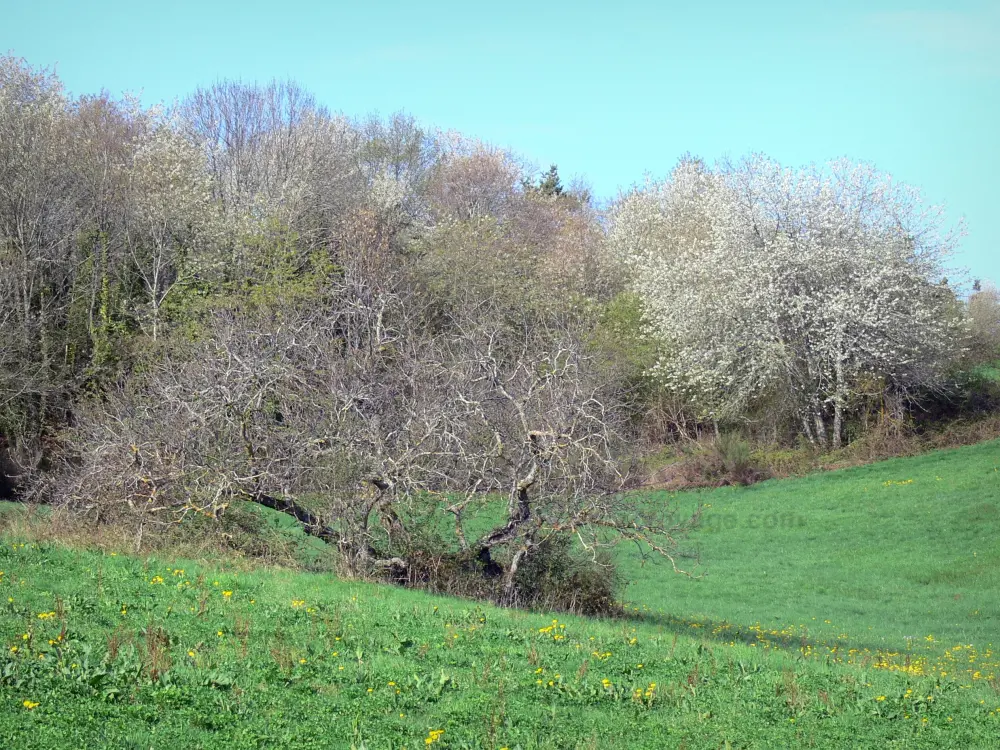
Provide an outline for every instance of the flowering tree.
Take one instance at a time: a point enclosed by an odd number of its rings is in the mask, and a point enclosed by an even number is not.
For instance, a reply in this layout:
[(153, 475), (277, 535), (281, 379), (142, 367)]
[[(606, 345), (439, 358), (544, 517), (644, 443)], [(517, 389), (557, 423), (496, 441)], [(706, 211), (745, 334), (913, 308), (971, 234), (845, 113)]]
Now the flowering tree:
[(139, 315), (139, 321), (148, 323), (144, 328), (154, 341), (158, 338), (161, 325), (161, 310), (168, 296), (182, 278), (181, 267), (196, 245), (209, 246), (219, 228), (211, 195), (211, 181), (206, 168), (203, 155), (196, 145), (168, 123), (154, 123), (149, 134), (138, 144), (129, 176), (130, 194), (124, 224), (125, 243), (148, 298), (148, 315)]
[(686, 396), (707, 418), (740, 421), (779, 405), (795, 417), (806, 437), (819, 444), (841, 445), (845, 412), (860, 389), (874, 385), (905, 398), (918, 388), (937, 387), (963, 338), (964, 328), (943, 272), (959, 233), (946, 227), (939, 207), (925, 207), (918, 192), (863, 164), (839, 161), (822, 168), (790, 170), (758, 155), (737, 164), (724, 163), (712, 170), (697, 160), (683, 160), (669, 179), (623, 197), (614, 210), (611, 245), (632, 270), (632, 282), (647, 304), (649, 331), (666, 343), (669, 352), (653, 368), (666, 386)]

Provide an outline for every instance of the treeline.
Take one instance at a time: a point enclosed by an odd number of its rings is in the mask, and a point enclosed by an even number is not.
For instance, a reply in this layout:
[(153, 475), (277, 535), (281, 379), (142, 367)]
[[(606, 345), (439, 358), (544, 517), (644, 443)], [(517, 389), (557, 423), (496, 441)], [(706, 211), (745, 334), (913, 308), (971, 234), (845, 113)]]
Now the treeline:
[(106, 94), (68, 97), (55, 75), (14, 58), (0, 58), (0, 464), (18, 498), (62, 506), (93, 522), (127, 524), (137, 535), (219, 527), (249, 501), (287, 513), (334, 548), (347, 568), (430, 584), (472, 570), (495, 597), (523, 601), (526, 575), (585, 586), (564, 540), (571, 533), (593, 551), (616, 539), (637, 539), (672, 559), (691, 519), (630, 503), (620, 492), (638, 477), (641, 453), (661, 441), (738, 430), (779, 442), (798, 438), (836, 447), (888, 409), (900, 417), (914, 404), (955, 393), (957, 371), (998, 354), (997, 296), (989, 287), (964, 303), (941, 275), (954, 239), (912, 193), (863, 166), (839, 165), (831, 172), (792, 173), (759, 158), (713, 168), (686, 158), (667, 182), (635, 190), (601, 211), (585, 190), (564, 188), (555, 167), (539, 176), (509, 153), (454, 133), (425, 130), (405, 114), (354, 120), (330, 112), (295, 84), (217, 83), (164, 110)]

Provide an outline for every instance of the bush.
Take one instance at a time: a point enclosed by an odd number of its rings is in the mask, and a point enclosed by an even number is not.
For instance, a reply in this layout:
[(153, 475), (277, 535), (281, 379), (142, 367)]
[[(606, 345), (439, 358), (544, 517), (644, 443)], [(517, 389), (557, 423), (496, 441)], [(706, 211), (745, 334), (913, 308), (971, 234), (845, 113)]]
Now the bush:
[(965, 419), (983, 417), (1000, 411), (1000, 382), (997, 378), (996, 370), (988, 366), (982, 366), (958, 373), (955, 377), (952, 389), (946, 393), (934, 393), (922, 394), (919, 400), (919, 407), (911, 411), (915, 428), (920, 432), (935, 429), (948, 422)]
[(510, 563), (508, 559), (494, 559), (488, 554), (448, 549), (447, 543), (433, 532), (428, 532), (411, 540), (406, 550), (398, 549), (394, 553), (408, 562), (408, 567), (390, 567), (377, 571), (377, 577), (383, 581), (445, 594), (491, 602), (499, 605), (594, 615), (610, 614), (616, 611), (616, 601), (620, 580), (610, 555), (603, 551), (594, 556), (577, 547), (573, 535), (566, 533), (554, 533), (535, 545), (519, 565), (515, 575), (513, 592), (509, 595), (504, 589), (505, 575)]
[(750, 443), (736, 433), (724, 433), (706, 448), (700, 449), (687, 461), (690, 484), (706, 486), (748, 485), (770, 477), (770, 472), (756, 463)]
[(616, 609), (616, 596), (621, 581), (610, 555), (603, 550), (594, 557), (576, 548), (573, 537), (568, 534), (554, 534), (537, 545), (518, 569), (515, 578), (516, 591), (514, 604), (542, 610), (559, 610), (588, 615), (612, 614)]

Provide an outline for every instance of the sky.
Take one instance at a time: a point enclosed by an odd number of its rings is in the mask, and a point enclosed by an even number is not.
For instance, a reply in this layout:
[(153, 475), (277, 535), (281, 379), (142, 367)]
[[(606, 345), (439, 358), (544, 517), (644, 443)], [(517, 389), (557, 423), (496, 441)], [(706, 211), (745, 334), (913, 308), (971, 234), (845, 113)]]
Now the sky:
[(452, 129), (515, 152), (542, 168), (557, 163), (565, 180), (578, 174), (605, 200), (646, 177), (663, 178), (687, 152), (709, 161), (761, 151), (791, 167), (845, 156), (863, 160), (922, 190), (930, 203), (946, 203), (951, 221), (965, 220), (967, 233), (954, 260), (973, 278), (1000, 280), (1000, 0), (843, 0), (828, 2), (575, 0), (491, 3), (434, 1), (209, 0), (148, 3), (131, 0), (0, 0), (0, 51), (23, 57), (36, 66), (54, 66), (70, 93), (136, 92), (145, 103), (168, 102), (223, 78), (265, 82), (275, 78), (296, 80), (328, 107), (351, 117), (405, 110), (426, 126)]

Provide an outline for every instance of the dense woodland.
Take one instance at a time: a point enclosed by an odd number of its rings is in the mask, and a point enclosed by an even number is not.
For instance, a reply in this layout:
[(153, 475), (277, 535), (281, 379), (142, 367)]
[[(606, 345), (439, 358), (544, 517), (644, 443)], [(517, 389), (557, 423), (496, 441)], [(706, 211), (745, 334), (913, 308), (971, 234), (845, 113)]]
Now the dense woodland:
[(166, 109), (104, 94), (70, 97), (50, 71), (0, 57), (0, 463), (7, 497), (62, 508), (84, 523), (127, 526), (140, 546), (150, 535), (232, 534), (255, 523), (244, 507), (254, 503), (291, 515), (311, 534), (329, 543), (344, 571), (434, 585), (447, 567), (475, 574), (495, 599), (525, 601), (524, 575), (583, 575), (577, 567), (551, 568), (569, 546), (600, 563), (604, 546), (626, 538), (675, 560), (680, 539), (696, 520), (630, 500), (624, 491), (648, 478), (645, 457), (666, 445), (765, 444), (835, 451), (876, 431), (992, 406), (975, 369), (1000, 355), (1000, 297), (989, 283), (965, 290), (947, 263), (962, 233), (916, 193), (867, 165), (847, 162), (793, 171), (760, 156), (713, 165), (685, 156), (665, 180), (639, 186), (602, 206), (585, 189), (564, 187), (555, 166), (542, 174), (507, 152), (453, 132), (426, 129), (404, 114), (353, 119), (332, 113), (294, 83), (219, 82)]

